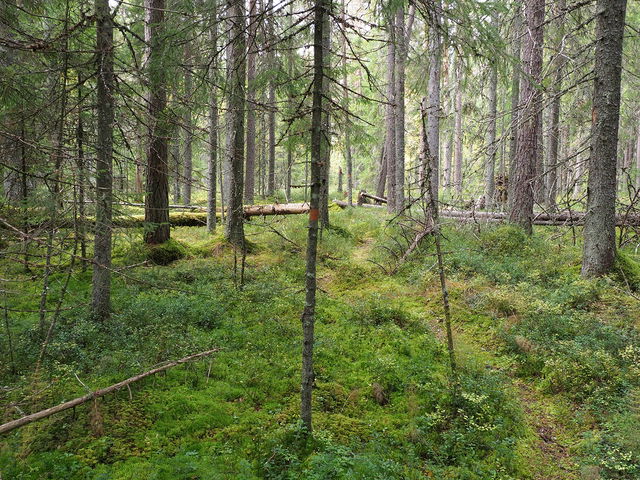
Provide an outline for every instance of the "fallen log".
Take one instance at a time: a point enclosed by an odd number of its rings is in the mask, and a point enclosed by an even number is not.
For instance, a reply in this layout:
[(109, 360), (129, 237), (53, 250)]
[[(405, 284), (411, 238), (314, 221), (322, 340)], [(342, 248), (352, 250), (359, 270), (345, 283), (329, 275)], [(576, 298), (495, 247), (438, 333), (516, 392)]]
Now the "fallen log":
[(388, 203), (386, 198), (370, 194), (365, 191), (360, 191), (358, 195), (358, 200), (357, 202), (359, 206), (366, 204), (362, 199), (369, 199), (374, 201), (379, 204), (384, 204)]
[(175, 366), (195, 360), (212, 354), (219, 351), (219, 349), (214, 349), (188, 356), (176, 361), (170, 362), (162, 366), (142, 373), (115, 384), (63, 403), (58, 405), (20, 418), (0, 425), (0, 434), (7, 433), (15, 429), (36, 421), (77, 406), (110, 393), (114, 392), (122, 388), (147, 377), (169, 369)]
[[(193, 211), (206, 211), (206, 207), (197, 205), (189, 205), (173, 204), (169, 204), (167, 209), (179, 209)], [(125, 206), (138, 207), (142, 208), (146, 207), (144, 203), (138, 203), (123, 201), (114, 201), (112, 205)], [(91, 200), (85, 200), (84, 203), (87, 204), (94, 204), (95, 202)]]
[[(282, 203), (284, 204), (250, 205), (244, 207), (244, 217), (248, 219), (255, 216), (288, 215), (309, 213), (309, 203)], [(579, 226), (584, 224), (585, 212), (568, 212), (564, 211), (556, 213), (535, 213), (532, 221), (533, 225), (559, 226)], [(439, 212), (441, 217), (466, 221), (504, 222), (508, 220), (508, 214), (503, 212), (468, 210), (443, 209)], [(174, 212), (169, 214), (169, 222), (171, 226), (206, 226), (207, 213), (203, 211), (192, 211), (190, 212)], [(126, 228), (142, 226), (145, 222), (144, 215), (114, 216), (113, 226)], [(616, 223), (618, 227), (640, 226), (640, 215), (616, 215)], [(59, 228), (72, 228), (74, 224), (72, 219), (56, 219), (55, 226)], [(30, 221), (27, 227), (32, 230), (46, 225), (51, 222), (39, 219)], [(386, 209), (385, 205), (364, 203), (357, 206), (367, 208)], [(334, 199), (333, 203), (342, 208), (348, 208), (348, 202)], [(90, 217), (85, 219), (86, 225), (93, 225), (94, 219)], [(0, 228), (6, 228), (5, 224), (0, 224)], [(371, 195), (368, 197), (383, 198)]]
[(309, 212), (310, 207), (309, 203), (286, 203), (282, 204), (258, 205), (244, 206), (244, 217), (249, 218), (253, 216), (282, 215), (297, 214), (303, 214)]
[[(362, 204), (357, 206), (360, 206), (358, 207), (371, 208), (387, 208), (383, 205), (369, 204)], [(345, 208), (349, 206), (347, 201), (334, 200), (333, 203), (343, 208)]]

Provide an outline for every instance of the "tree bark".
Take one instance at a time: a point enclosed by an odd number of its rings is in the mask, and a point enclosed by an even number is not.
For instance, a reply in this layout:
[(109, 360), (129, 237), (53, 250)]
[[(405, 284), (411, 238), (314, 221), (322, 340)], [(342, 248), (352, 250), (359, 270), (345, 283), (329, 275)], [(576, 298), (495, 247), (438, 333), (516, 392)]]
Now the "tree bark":
[(244, 4), (243, 0), (227, 0), (231, 36), (229, 61), (227, 67), (229, 71), (228, 102), (230, 116), (229, 149), (229, 156), (230, 160), (228, 210), (225, 234), (228, 241), (238, 248), (244, 249), (243, 188), (245, 127), (244, 121), (245, 101), (246, 51)]
[[(351, 145), (351, 125), (349, 113), (349, 96), (348, 81), (347, 58), (347, 48), (346, 29), (343, 33), (342, 46), (342, 52), (343, 56), (342, 60), (343, 78), (344, 89), (343, 90), (343, 111), (345, 116), (344, 127), (344, 151), (347, 181), (347, 201), (350, 207), (353, 205), (353, 171)], [(342, 1), (343, 19), (345, 25), (347, 24), (346, 17), (346, 7), (345, 0)], [(340, 167), (339, 186), (338, 192), (342, 192), (342, 170)]]
[(462, 121), (462, 90), (461, 86), (462, 78), (462, 64), (460, 58), (456, 58), (455, 73), (456, 77), (455, 94), (455, 115), (454, 138), (455, 147), (454, 158), (455, 169), (454, 172), (454, 185), (456, 194), (461, 196), (462, 190), (463, 166), (463, 144)]
[(495, 164), (497, 147), (496, 140), (497, 102), (497, 66), (492, 62), (490, 66), (489, 91), (488, 95), (489, 99), (489, 124), (487, 130), (487, 137), (486, 142), (487, 156), (485, 161), (484, 182), (484, 192), (485, 208), (490, 209), (493, 207), (495, 198)]
[(626, 8), (626, 0), (596, 0), (596, 41), (594, 90), (588, 184), (587, 213), (585, 220), (582, 274), (586, 277), (598, 276), (609, 272), (614, 265), (616, 240), (615, 235), (616, 167), (621, 89), (622, 50)]
[(396, 124), (395, 130), (396, 138), (395, 144), (396, 148), (395, 163), (396, 170), (395, 201), (394, 207), (396, 212), (400, 212), (404, 207), (405, 199), (404, 195), (405, 173), (405, 73), (407, 42), (405, 30), (405, 10), (403, 4), (396, 12), (396, 27), (395, 31), (396, 37), (396, 49), (395, 94), (396, 114), (395, 118)]
[(382, 145), (379, 162), (379, 168), (377, 180), (376, 191), (376, 195), (381, 197), (385, 195), (385, 191), (387, 176), (387, 170), (385, 150), (386, 144), (386, 138)]
[(185, 75), (184, 73), (184, 90), (185, 108), (183, 120), (184, 150), (184, 156), (183, 160), (184, 170), (184, 186), (183, 201), (185, 205), (191, 204), (191, 200), (193, 180), (193, 122), (192, 118), (193, 98), (193, 84), (192, 71), (193, 61), (192, 40), (188, 39), (185, 44), (184, 49)]
[[(268, 89), (268, 134), (269, 138), (268, 163), (268, 176), (267, 195), (275, 195), (275, 174), (276, 152), (276, 100), (275, 81), (270, 79)], [(269, 40), (273, 41), (273, 19), (267, 21), (268, 35)], [(268, 60), (270, 68), (275, 68), (275, 54), (272, 49), (268, 54)], [(269, 1), (268, 11), (272, 9), (273, 2)]]
[(207, 204), (207, 230), (210, 234), (215, 231), (217, 225), (216, 208), (217, 179), (218, 149), (218, 127), (219, 119), (217, 90), (218, 70), (218, 45), (217, 41), (218, 31), (218, 23), (217, 12), (218, 0), (212, 0), (212, 7), (210, 17), (210, 37), (209, 39), (214, 57), (210, 60), (209, 81), (209, 146), (207, 168), (208, 175)]
[(511, 83), (511, 119), (510, 138), (509, 161), (508, 170), (515, 164), (517, 152), (517, 136), (519, 120), (521, 71), (522, 67), (521, 60), (521, 54), (522, 44), (521, 40), (522, 30), (522, 24), (521, 5), (517, 2), (514, 9), (516, 10), (513, 23), (513, 35), (512, 44), (513, 50), (512, 54), (514, 62)]
[[(431, 195), (434, 200), (432, 208), (438, 209), (440, 165), (440, 126), (441, 98), (440, 81), (442, 65), (442, 44), (440, 30), (440, 22), (439, 11), (441, 7), (440, 1), (438, 0), (434, 8), (431, 12), (429, 39), (429, 72), (427, 92), (427, 106), (426, 129), (427, 141), (430, 149), (431, 171), (431, 181), (427, 183), (433, 188)], [(437, 211), (432, 214), (437, 217)]]
[(552, 88), (552, 92), (553, 98), (551, 103), (550, 118), (550, 128), (548, 144), (547, 186), (546, 206), (550, 209), (555, 209), (558, 190), (558, 165), (560, 130), (560, 117), (562, 86), (562, 82), (564, 74), (564, 66), (566, 62), (563, 50), (564, 38), (564, 20), (565, 0), (558, 0), (556, 5), (557, 25), (557, 49), (556, 56), (554, 60), (554, 80)]
[(542, 72), (543, 27), (545, 4), (545, 0), (527, 0), (525, 7), (525, 28), (526, 32), (523, 49), (524, 70), (525, 74), (522, 79), (520, 103), (523, 107), (519, 119), (516, 161), (512, 164), (509, 182), (509, 217), (511, 222), (521, 225), (528, 234), (532, 234), (532, 224), (536, 170), (536, 164), (538, 157), (538, 132), (540, 125), (539, 118), (541, 114), (541, 92), (539, 88)]
[(327, 25), (325, 19), (328, 15), (326, 11), (327, 7), (326, 0), (315, 0), (314, 31), (314, 68), (311, 137), (311, 191), (306, 258), (305, 291), (305, 304), (302, 316), (303, 338), (302, 351), (301, 410), (301, 419), (308, 433), (312, 433), (312, 392), (314, 380), (313, 357), (316, 296), (316, 269), (320, 191), (322, 179), (322, 165), (325, 155), (323, 149), (328, 145), (323, 137), (328, 132), (323, 132), (323, 108), (325, 52), (324, 29)]
[(384, 151), (386, 159), (387, 185), (388, 209), (390, 213), (395, 211), (396, 187), (396, 144), (395, 95), (396, 91), (395, 86), (396, 49), (395, 42), (395, 20), (390, 16), (388, 20), (387, 68), (387, 74), (386, 78), (387, 86), (386, 93), (385, 120), (386, 130)]
[[(329, 101), (323, 103), (323, 117), (322, 134), (323, 147), (322, 149), (323, 157), (321, 165), (322, 168), (321, 177), (322, 175), (320, 195), (320, 223), (323, 229), (329, 227), (329, 196), (330, 174), (331, 140), (330, 142), (331, 128), (331, 103), (329, 100), (331, 96), (330, 83), (326, 80), (323, 84), (323, 97)], [(326, 11), (323, 19), (324, 23), (323, 30), (323, 71), (329, 71), (331, 67), (330, 53), (331, 43), (331, 26), (330, 21), (332, 4), (329, 2), (324, 4)]]
[(246, 153), (245, 176), (244, 193), (245, 201), (250, 204), (254, 202), (255, 174), (256, 144), (256, 105), (255, 92), (257, 45), (257, 40), (256, 35), (258, 23), (257, 14), (257, 0), (249, 0), (247, 64), (247, 103), (246, 126)]
[(92, 280), (92, 315), (96, 320), (105, 321), (109, 320), (111, 304), (110, 285), (112, 238), (112, 174), (114, 103), (113, 36), (113, 23), (108, 0), (95, 0), (97, 46), (96, 50), (97, 72), (97, 113), (96, 184), (96, 215), (94, 249), (94, 262)]
[(155, 244), (166, 242), (170, 237), (170, 232), (168, 208), (168, 133), (166, 114), (166, 76), (163, 58), (165, 54), (163, 43), (165, 0), (145, 0), (145, 39), (148, 45), (147, 60), (148, 83), (149, 141), (147, 160), (147, 182), (145, 208), (145, 221), (149, 224), (145, 236), (146, 243)]

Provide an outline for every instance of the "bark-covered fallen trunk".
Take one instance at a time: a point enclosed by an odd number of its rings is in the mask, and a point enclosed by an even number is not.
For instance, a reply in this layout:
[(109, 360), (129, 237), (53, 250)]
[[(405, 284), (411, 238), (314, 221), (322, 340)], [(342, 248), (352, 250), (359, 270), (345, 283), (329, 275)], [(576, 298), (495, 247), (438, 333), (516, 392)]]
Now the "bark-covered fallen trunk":
[[(244, 207), (244, 215), (245, 219), (257, 216), (287, 215), (304, 214), (309, 212), (309, 203), (285, 203), (283, 204), (253, 205)], [(579, 226), (584, 224), (585, 212), (565, 212), (554, 213), (540, 213), (534, 214), (533, 225), (559, 226)], [(439, 217), (457, 219), (464, 221), (503, 222), (508, 221), (508, 214), (503, 212), (443, 209)], [(181, 212), (174, 212), (169, 214), (169, 222), (171, 226), (176, 227), (205, 226), (207, 219), (206, 211)], [(139, 227), (144, 224), (144, 214), (113, 217), (113, 227), (127, 228)], [(640, 226), (640, 215), (616, 215), (616, 226)], [(48, 225), (48, 221), (41, 218), (34, 219), (29, 225), (30, 230)], [(59, 228), (73, 228), (73, 220), (60, 219), (55, 225)], [(365, 204), (358, 205), (365, 208), (384, 209), (385, 205)], [(347, 201), (333, 200), (334, 204), (345, 209), (348, 205)], [(91, 226), (94, 220), (88, 217), (87, 221)], [(8, 228), (5, 223), (0, 223), (0, 228)]]
[(170, 362), (164, 365), (142, 373), (117, 383), (55, 406), (20, 418), (0, 425), (0, 434), (7, 433), (15, 429), (38, 420), (48, 417), (65, 410), (69, 409), (118, 390), (142, 379), (181, 364), (189, 362), (212, 354), (219, 351), (219, 349), (214, 349), (188, 356), (178, 360)]

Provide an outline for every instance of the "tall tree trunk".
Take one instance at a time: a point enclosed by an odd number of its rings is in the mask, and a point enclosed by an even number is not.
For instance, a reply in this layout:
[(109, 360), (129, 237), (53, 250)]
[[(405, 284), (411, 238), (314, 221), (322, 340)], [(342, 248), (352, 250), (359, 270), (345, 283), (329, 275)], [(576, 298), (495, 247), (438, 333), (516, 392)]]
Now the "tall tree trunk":
[(513, 70), (511, 81), (511, 127), (510, 132), (509, 169), (516, 163), (518, 132), (520, 101), (520, 88), (522, 64), (521, 61), (521, 52), (522, 46), (521, 37), (523, 32), (522, 23), (521, 5), (517, 2), (514, 9), (516, 10), (513, 23), (513, 37), (512, 41)]
[[(275, 171), (276, 149), (276, 100), (275, 81), (270, 79), (268, 89), (268, 113), (269, 147), (268, 170), (268, 178), (267, 195), (275, 195)], [(275, 68), (275, 54), (272, 48), (268, 54), (268, 62), (271, 69)], [(267, 23), (269, 41), (273, 41), (273, 19), (269, 19)], [(272, 11), (273, 2), (269, 1), (267, 10)]]
[[(291, 201), (292, 170), (294, 163), (293, 157), (294, 151), (294, 144), (290, 137), (286, 143), (287, 156), (285, 193), (287, 201)], [(295, 49), (293, 40), (293, 36), (288, 43), (289, 50), (287, 54), (287, 67), (288, 79), (293, 80), (294, 76), (294, 61)], [(288, 92), (289, 92), (287, 105), (288, 115), (290, 119), (294, 118), (296, 107), (294, 96), (294, 89), (292, 85), (292, 80), (288, 84)], [(294, 2), (290, 2), (289, 7), (289, 28), (293, 28), (294, 18)]]
[(451, 133), (448, 131), (446, 138), (444, 149), (443, 185), (443, 189), (448, 189), (451, 185), (451, 181), (452, 161), (453, 153)]
[(306, 259), (306, 290), (304, 310), (302, 316), (303, 337), (302, 352), (301, 411), (301, 419), (308, 433), (312, 433), (312, 392), (314, 380), (313, 360), (316, 295), (316, 270), (320, 193), (322, 178), (322, 165), (325, 155), (323, 150), (328, 145), (323, 136), (328, 132), (323, 132), (323, 107), (324, 81), (324, 35), (323, 29), (327, 26), (325, 22), (327, 5), (324, 0), (315, 0), (314, 35), (314, 71), (313, 88), (311, 138), (311, 192)]
[(173, 199), (175, 204), (180, 204), (182, 197), (182, 186), (180, 152), (180, 145), (179, 130), (176, 130), (176, 134), (171, 143), (171, 151), (170, 155), (173, 166)]
[(456, 83), (455, 88), (455, 115), (454, 138), (455, 147), (454, 158), (455, 169), (454, 172), (454, 182), (455, 191), (458, 196), (462, 194), (463, 168), (463, 143), (462, 120), (463, 113), (462, 110), (462, 90), (461, 86), (462, 78), (462, 64), (460, 58), (457, 56), (455, 68)]
[[(429, 72), (427, 92), (427, 106), (426, 133), (430, 151), (430, 155), (427, 159), (431, 159), (431, 181), (427, 183), (432, 187), (431, 196), (434, 200), (431, 207), (437, 209), (438, 207), (438, 200), (440, 168), (440, 124), (441, 102), (440, 80), (442, 65), (442, 44), (440, 30), (440, 18), (439, 13), (442, 3), (438, 0), (435, 5), (435, 9), (430, 12), (429, 53)], [(437, 212), (433, 212), (433, 216), (437, 217)]]
[(387, 71), (386, 80), (387, 84), (386, 93), (385, 120), (386, 130), (384, 151), (385, 151), (387, 179), (387, 206), (389, 212), (395, 212), (396, 188), (396, 149), (395, 92), (396, 94), (395, 81), (396, 55), (395, 22), (394, 17), (390, 15), (387, 24), (388, 29), (387, 50)]
[(386, 138), (384, 142), (383, 142), (380, 154), (378, 174), (376, 188), (376, 196), (383, 197), (385, 196), (385, 191), (387, 176), (386, 156), (385, 154)]
[(238, 248), (244, 249), (243, 183), (245, 128), (244, 120), (245, 100), (246, 52), (244, 4), (243, 0), (227, 0), (229, 16), (231, 41), (230, 48), (230, 54), (227, 68), (229, 69), (228, 102), (230, 114), (229, 156), (230, 160), (228, 210), (225, 235), (228, 241)]
[(396, 64), (395, 79), (396, 89), (395, 93), (396, 115), (396, 126), (395, 130), (396, 138), (396, 155), (395, 159), (396, 175), (396, 182), (395, 191), (396, 193), (395, 208), (396, 213), (403, 209), (405, 201), (404, 193), (405, 177), (405, 71), (407, 43), (405, 29), (405, 15), (404, 4), (397, 10), (395, 19), (396, 23)]
[(84, 138), (85, 134), (82, 110), (83, 108), (82, 102), (83, 96), (82, 79), (78, 71), (78, 82), (77, 86), (78, 102), (78, 116), (76, 130), (77, 156), (76, 160), (78, 191), (78, 213), (79, 219), (78, 231), (80, 246), (80, 251), (83, 273), (87, 268), (87, 243), (86, 200), (86, 194), (85, 190), (87, 181), (86, 170), (84, 146)]
[(168, 132), (166, 114), (166, 76), (163, 58), (165, 54), (163, 42), (164, 26), (165, 0), (145, 0), (145, 35), (148, 47), (147, 69), (148, 73), (149, 143), (147, 161), (147, 183), (145, 209), (145, 220), (148, 224), (148, 229), (145, 235), (146, 243), (154, 244), (166, 242), (170, 237), (169, 213), (168, 206)]
[[(323, 156), (322, 165), (322, 181), (320, 195), (320, 223), (323, 229), (329, 227), (329, 202), (330, 170), (331, 144), (330, 140), (331, 130), (331, 104), (330, 100), (331, 94), (329, 82), (323, 82), (323, 97), (328, 100), (324, 105), (323, 114), (323, 146), (322, 150)], [(332, 4), (329, 2), (324, 4), (326, 11), (323, 19), (324, 23), (323, 30), (323, 67), (324, 71), (329, 71), (331, 67), (330, 53), (331, 43), (331, 26), (330, 21)]]
[(526, 32), (523, 50), (524, 70), (525, 74), (522, 79), (520, 103), (523, 107), (519, 119), (517, 154), (515, 162), (511, 167), (511, 172), (509, 184), (509, 201), (510, 205), (509, 216), (510, 221), (521, 225), (528, 234), (532, 234), (532, 224), (536, 170), (536, 163), (538, 156), (538, 130), (540, 125), (539, 118), (541, 114), (541, 92), (538, 87), (541, 81), (542, 67), (543, 30), (545, 0), (527, 0), (525, 7), (525, 26)]
[(256, 72), (257, 42), (256, 34), (258, 25), (257, 10), (257, 0), (249, 0), (248, 37), (247, 60), (247, 107), (246, 130), (246, 155), (245, 174), (244, 195), (246, 203), (250, 204), (254, 204), (255, 174), (256, 144), (256, 110), (255, 87)]
[(185, 108), (183, 120), (184, 150), (183, 162), (184, 168), (184, 185), (183, 201), (185, 205), (190, 205), (191, 201), (193, 180), (193, 150), (192, 146), (193, 140), (193, 125), (191, 108), (193, 108), (193, 81), (192, 77), (193, 55), (191, 41), (190, 39), (185, 43), (184, 52), (185, 69), (184, 80), (184, 88)]
[(560, 115), (562, 88), (562, 82), (564, 74), (564, 66), (566, 62), (563, 50), (564, 36), (564, 20), (565, 0), (558, 0), (556, 4), (557, 28), (556, 56), (554, 60), (554, 80), (552, 88), (552, 93), (553, 97), (550, 109), (550, 127), (548, 144), (547, 187), (546, 204), (548, 208), (552, 210), (556, 208), (556, 199), (557, 197), (559, 141), (560, 137)]
[(544, 111), (542, 93), (540, 96), (540, 105), (539, 110), (536, 115), (536, 121), (537, 125), (536, 130), (536, 157), (535, 168), (534, 191), (534, 202), (542, 205), (546, 199), (545, 181), (546, 175), (544, 160), (545, 158), (544, 154), (545, 146), (543, 131), (544, 127), (543, 123)]
[(207, 195), (207, 230), (210, 234), (215, 231), (217, 225), (216, 210), (217, 177), (218, 151), (218, 128), (219, 118), (217, 88), (219, 59), (217, 38), (218, 34), (218, 21), (217, 14), (218, 0), (211, 0), (210, 27), (210, 33), (209, 42), (213, 53), (213, 57), (210, 62), (209, 69), (209, 146), (207, 166), (207, 178), (208, 182)]
[[(345, 115), (344, 128), (344, 152), (347, 176), (347, 201), (349, 206), (353, 206), (353, 171), (351, 145), (351, 125), (349, 113), (349, 96), (348, 81), (347, 58), (347, 41), (346, 36), (347, 34), (346, 29), (343, 33), (342, 46), (342, 52), (343, 56), (342, 60), (343, 78), (343, 110)], [(342, 1), (343, 19), (346, 26), (347, 18), (345, 0)], [(342, 170), (340, 170), (339, 192), (342, 192)]]
[(97, 46), (96, 50), (97, 72), (97, 113), (96, 184), (96, 212), (93, 273), (92, 278), (92, 314), (96, 320), (105, 321), (109, 319), (111, 302), (110, 291), (111, 258), (112, 242), (112, 167), (114, 110), (113, 23), (108, 0), (95, 0)]
[(495, 164), (497, 147), (496, 140), (497, 102), (497, 66), (492, 62), (490, 66), (489, 91), (488, 95), (489, 99), (489, 124), (487, 130), (487, 136), (486, 143), (487, 155), (485, 163), (484, 180), (484, 191), (485, 207), (489, 210), (493, 208), (495, 196)]
[(582, 274), (586, 277), (598, 276), (609, 272), (613, 266), (615, 258), (615, 236), (616, 166), (621, 88), (622, 50), (626, 8), (626, 0), (597, 0), (596, 5), (597, 16), (594, 90), (588, 184), (587, 213), (585, 218)]

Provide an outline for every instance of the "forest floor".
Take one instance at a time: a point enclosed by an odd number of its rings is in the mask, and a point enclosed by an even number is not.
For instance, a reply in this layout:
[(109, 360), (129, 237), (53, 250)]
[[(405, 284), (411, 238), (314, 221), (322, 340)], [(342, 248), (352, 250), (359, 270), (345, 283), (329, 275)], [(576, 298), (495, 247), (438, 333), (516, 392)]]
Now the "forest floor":
[[(7, 298), (8, 311), (25, 310), (8, 317), (14, 340), (11, 359), (3, 343), (2, 402), (30, 413), (87, 392), (84, 386), (103, 387), (165, 361), (214, 347), (222, 348), (212, 359), (176, 368), (95, 403), (27, 426), (4, 438), (0, 444), (0, 475), (13, 479), (294, 479), (540, 479), (637, 479), (640, 475), (640, 334), (640, 303), (632, 291), (634, 268), (624, 268), (624, 283), (615, 276), (590, 282), (579, 277), (580, 248), (561, 229), (537, 229), (532, 240), (510, 226), (446, 226), (444, 247), (459, 370), (459, 398), (452, 398), (442, 320), (443, 314), (432, 243), (428, 239), (394, 275), (388, 275), (403, 244), (397, 229), (386, 224), (382, 212), (356, 209), (332, 212), (332, 228), (323, 232), (319, 254), (316, 348), (315, 430), (313, 440), (306, 439), (297, 423), (299, 395), (300, 315), (303, 306), (305, 217), (254, 219), (246, 225), (249, 244), (244, 288), (237, 288), (233, 253), (218, 234), (210, 238), (202, 228), (179, 228), (172, 231), (175, 242), (164, 250), (151, 252), (139, 243), (139, 233), (123, 230), (114, 248), (116, 269), (175, 254), (185, 257), (166, 266), (145, 265), (125, 269), (113, 279), (114, 315), (109, 325), (95, 325), (86, 315), (90, 273), (73, 272), (64, 309), (47, 352), (44, 372), (34, 378), (31, 368), (40, 348), (37, 311), (42, 289), (39, 275), (24, 275), (15, 262), (2, 264), (3, 276), (23, 280), (23, 295)], [(56, 305), (69, 263), (61, 256), (54, 268), (48, 302)], [(16, 414), (5, 408), (5, 420)]]

